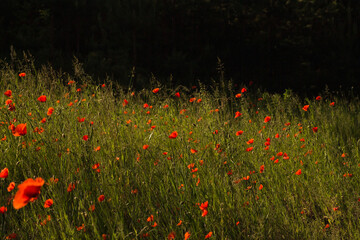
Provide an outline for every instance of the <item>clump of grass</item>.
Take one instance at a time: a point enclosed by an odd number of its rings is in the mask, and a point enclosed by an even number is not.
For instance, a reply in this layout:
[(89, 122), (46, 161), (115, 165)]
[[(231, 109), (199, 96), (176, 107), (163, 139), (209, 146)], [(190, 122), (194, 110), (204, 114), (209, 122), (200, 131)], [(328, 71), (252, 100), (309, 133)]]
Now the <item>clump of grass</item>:
[[(202, 86), (192, 89), (181, 87), (170, 89), (165, 86), (151, 85), (138, 92), (114, 87), (110, 84), (94, 84), (89, 76), (77, 69), (76, 79), (70, 75), (45, 68), (38, 70), (28, 66), (16, 70), (13, 66), (3, 64), (0, 74), (1, 79), (0, 92), (12, 91), (11, 97), (1, 94), (0, 99), (2, 103), (11, 98), (15, 109), (3, 104), (1, 110), (0, 130), (2, 159), (0, 169), (8, 168), (9, 176), (1, 180), (1, 194), (0, 205), (7, 208), (0, 223), (2, 238), (15, 234), (21, 239), (146, 239), (183, 238), (186, 233), (190, 233), (190, 239), (204, 239), (211, 231), (213, 239), (282, 239), (359, 238), (358, 221), (360, 212), (359, 179), (359, 147), (360, 131), (357, 126), (360, 119), (358, 99), (349, 100), (328, 94), (320, 99), (301, 99), (291, 92), (281, 95), (257, 91), (250, 86), (243, 86), (235, 91), (231, 84), (222, 83), (210, 92)], [(12, 206), (12, 200), (17, 190), (6, 191), (10, 181), (17, 186), (27, 179), (41, 177), (46, 182), (36, 200), (16, 211)], [(27, 134), (14, 137), (14, 130), (9, 129), (12, 123), (15, 127), (20, 123), (27, 123)], [(52, 199), (54, 203), (50, 208), (43, 208), (46, 199)], [(48, 97), (44, 103), (37, 100), (42, 94)], [(208, 201), (208, 208), (199, 208)], [(55, 110), (48, 116), (48, 108)], [(23, 68), (26, 76), (20, 77)], [(168, 138), (174, 132), (177, 137)], [(103, 201), (98, 200), (101, 195), (105, 197)], [(263, 121), (269, 115), (270, 121)], [(307, 111), (302, 108), (309, 104)]]

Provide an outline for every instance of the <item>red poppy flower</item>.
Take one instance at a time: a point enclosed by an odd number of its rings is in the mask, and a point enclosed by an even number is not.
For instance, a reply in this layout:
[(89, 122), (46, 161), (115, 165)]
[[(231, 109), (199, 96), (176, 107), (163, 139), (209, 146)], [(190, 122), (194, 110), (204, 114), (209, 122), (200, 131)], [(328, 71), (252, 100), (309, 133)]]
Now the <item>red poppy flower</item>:
[(353, 175), (354, 174), (346, 173), (342, 176), (345, 177), (352, 177)]
[(243, 133), (243, 131), (241, 130), (236, 132), (236, 136), (242, 135)]
[(15, 183), (13, 182), (11, 182), (7, 188), (7, 191), (10, 192), (15, 188)]
[(235, 118), (240, 117), (242, 114), (243, 113), (237, 112), (235, 114)]
[(212, 232), (209, 232), (205, 237), (205, 239), (207, 239), (211, 237), (212, 236)]
[(254, 141), (254, 139), (251, 139), (247, 141), (247, 144), (252, 144)]
[(199, 206), (199, 207), (202, 212), (202, 217), (205, 217), (208, 213), (208, 209), (207, 211), (208, 205), (208, 201), (205, 202), (200, 204), (202, 205)]
[(265, 123), (269, 122), (271, 119), (270, 115), (269, 117), (268, 115), (266, 118), (265, 116), (264, 123)]
[(0, 174), (0, 178), (7, 178), (8, 176), (8, 168), (5, 168), (1, 170)]
[(209, 205), (208, 201), (205, 202), (200, 204), (202, 205), (199, 206), (199, 208), (202, 210), (207, 209)]
[(309, 105), (305, 105), (302, 109), (305, 111), (307, 111), (309, 107)]
[(85, 117), (82, 118), (78, 117), (78, 122), (84, 122), (85, 121)]
[(236, 98), (240, 98), (242, 95), (243, 94), (239, 93), (235, 95)]
[(84, 135), (82, 139), (86, 141), (88, 141), (88, 137), (89, 139), (88, 135)]
[(263, 185), (261, 184), (260, 183), (259, 190), (262, 190), (263, 189)]
[(143, 149), (146, 150), (149, 146), (150, 145), (143, 145)]
[(22, 136), (27, 134), (26, 122), (25, 124), (21, 124), (17, 125), (17, 126), (12, 132), (14, 136)]
[(156, 88), (151, 91), (154, 93), (158, 93), (159, 92), (159, 88)]
[(11, 233), (10, 235), (6, 236), (6, 239), (16, 239), (17, 235), (16, 233)]
[(84, 230), (85, 232), (85, 228), (84, 224), (80, 225), (82, 226), (76, 227), (77, 231), (79, 231)]
[(297, 170), (295, 174), (297, 175), (301, 175), (302, 171), (301, 173), (301, 169)]
[(197, 150), (193, 149), (189, 150), (192, 152), (190, 153), (194, 153), (192, 154), (199, 152)]
[(44, 204), (44, 208), (48, 208), (52, 206), (53, 204), (53, 200), (51, 199), (47, 199)]
[(146, 102), (143, 106), (144, 109), (145, 107), (145, 109), (149, 107), (149, 106)]
[(6, 212), (7, 212), (7, 207), (3, 206), (1, 207), (0, 208), (0, 213), (3, 214)]
[(313, 127), (312, 129), (315, 134), (318, 130), (318, 127)]
[(208, 214), (208, 210), (206, 209), (204, 210), (202, 210), (202, 215), (200, 216), (204, 217)]
[(264, 169), (264, 165), (261, 165), (260, 168), (259, 172), (262, 173), (263, 173)]
[(26, 75), (26, 73), (22, 72), (23, 73), (19, 73), (19, 77), (25, 77)]
[(175, 132), (172, 132), (169, 136), (170, 139), (175, 139), (178, 135), (177, 131), (173, 131)]
[(151, 222), (155, 220), (154, 219), (153, 215), (151, 215), (147, 218), (147, 222)]
[(331, 102), (330, 105), (330, 106), (334, 106), (335, 104), (335, 102)]
[(9, 129), (13, 132), (11, 133), (14, 133), (16, 128), (13, 124), (10, 124), (8, 128)]
[(175, 96), (179, 98), (180, 98), (180, 93), (178, 91), (176, 94), (175, 92)]
[(122, 104), (124, 107), (128, 104), (128, 102), (125, 98)]
[(190, 98), (189, 101), (190, 102), (192, 103), (193, 102), (197, 99), (195, 98)]
[(10, 99), (9, 99), (5, 101), (5, 102), (6, 105), (10, 105), (14, 102)]
[(45, 95), (43, 95), (39, 97), (38, 100), (40, 102), (46, 102), (47, 99)]
[(243, 93), (247, 91), (247, 89), (246, 88), (242, 88), (241, 93)]
[(12, 94), (12, 91), (10, 90), (6, 90), (8, 91), (5, 91), (4, 95), (8, 96), (9, 98)]
[(48, 108), (48, 110), (47, 115), (50, 116), (51, 116), (54, 110), (54, 109), (55, 108), (52, 107)]
[(250, 147), (245, 150), (249, 152), (253, 150), (253, 147)]
[(34, 200), (37, 198), (40, 193), (41, 187), (44, 185), (45, 181), (41, 178), (36, 178), (35, 180), (31, 178), (29, 178), (19, 185), (17, 193), (15, 195), (13, 202), (13, 206), (15, 209), (19, 209), (27, 205), (29, 201)]
[(318, 101), (319, 101), (323, 98), (321, 96), (317, 96), (316, 99)]
[(105, 200), (105, 196), (104, 195), (100, 195), (98, 198), (98, 201), (101, 202)]
[(190, 238), (191, 234), (188, 232), (186, 232), (184, 236), (184, 240), (188, 240)]
[(171, 232), (170, 234), (169, 232), (168, 238), (167, 236), (168, 240), (172, 240), (175, 239), (175, 235), (176, 237), (175, 232)]
[(188, 167), (188, 169), (194, 168), (195, 164), (194, 163), (190, 163), (187, 167)]
[(92, 168), (92, 169), (96, 169), (99, 168), (100, 164), (98, 163), (97, 163), (93, 165)]
[(75, 184), (74, 183), (70, 183), (67, 189), (67, 192), (70, 192), (74, 190), (75, 188)]

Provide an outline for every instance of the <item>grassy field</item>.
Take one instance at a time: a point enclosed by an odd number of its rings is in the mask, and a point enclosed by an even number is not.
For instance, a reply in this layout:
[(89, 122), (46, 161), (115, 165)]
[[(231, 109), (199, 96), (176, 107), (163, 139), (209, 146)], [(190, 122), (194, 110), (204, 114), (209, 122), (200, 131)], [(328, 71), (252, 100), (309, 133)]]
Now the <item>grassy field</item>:
[(317, 98), (301, 99), (290, 91), (281, 94), (268, 94), (248, 85), (233, 88), (234, 84), (221, 82), (206, 90), (201, 84), (189, 89), (183, 86), (168, 88), (153, 80), (152, 84), (139, 91), (116, 88), (106, 81), (101, 85), (92, 84), (90, 78), (77, 66), (74, 76), (54, 71), (50, 68), (36, 69), (28, 65), (8, 65), (3, 63), (0, 72), (1, 111), (0, 144), (1, 158), (0, 239), (114, 239), (348, 239), (360, 239), (360, 151), (360, 107), (358, 98), (346, 99), (340, 95), (325, 91)]

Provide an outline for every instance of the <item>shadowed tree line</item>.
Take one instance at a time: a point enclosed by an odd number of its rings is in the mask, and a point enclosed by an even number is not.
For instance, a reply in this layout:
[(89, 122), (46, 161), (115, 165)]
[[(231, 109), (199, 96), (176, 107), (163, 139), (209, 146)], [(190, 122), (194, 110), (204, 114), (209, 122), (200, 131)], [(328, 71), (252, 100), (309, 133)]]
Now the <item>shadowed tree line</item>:
[(127, 87), (131, 71), (135, 66), (135, 86), (141, 87), (148, 82), (151, 74), (166, 82), (172, 74), (174, 83), (190, 84), (198, 79), (206, 83), (217, 74), (217, 57), (224, 63), (226, 78), (233, 78), (234, 82), (245, 82), (253, 81), (271, 90), (290, 88), (300, 91), (322, 89), (326, 83), (332, 88), (341, 84), (347, 86), (357, 86), (360, 74), (360, 32), (360, 1), (355, 0), (198, 0), (75, 0), (1, 0), (0, 5), (1, 12), (0, 19), (0, 57), (9, 59), (10, 45), (18, 52), (29, 50), (39, 64), (49, 63), (57, 68), (70, 72), (73, 55), (77, 57), (84, 65), (86, 72), (102, 78), (106, 75)]

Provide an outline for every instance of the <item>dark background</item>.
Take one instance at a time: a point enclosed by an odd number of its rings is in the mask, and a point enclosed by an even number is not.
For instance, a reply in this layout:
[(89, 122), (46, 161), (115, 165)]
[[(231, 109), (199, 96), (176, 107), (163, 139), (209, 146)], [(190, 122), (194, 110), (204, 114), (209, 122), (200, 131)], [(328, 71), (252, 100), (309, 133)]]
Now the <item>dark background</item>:
[(271, 91), (282, 91), (287, 88), (291, 88), (298, 92), (323, 90), (326, 84), (332, 89), (342, 87), (359, 87), (360, 65), (360, 0), (155, 0), (0, 0), (0, 57), (9, 59), (11, 45), (17, 52), (28, 51), (34, 56), (37, 65), (49, 63), (56, 68), (71, 72), (73, 55), (77, 57), (84, 65), (85, 71), (98, 79), (107, 77), (128, 87), (131, 69), (135, 67), (135, 88), (147, 87), (151, 74), (161, 81), (166, 82), (172, 73), (174, 84), (191, 85), (199, 80), (205, 83), (210, 83), (212, 78), (217, 78), (218, 57), (224, 65), (226, 78), (232, 78), (235, 83), (246, 83), (253, 81)]

